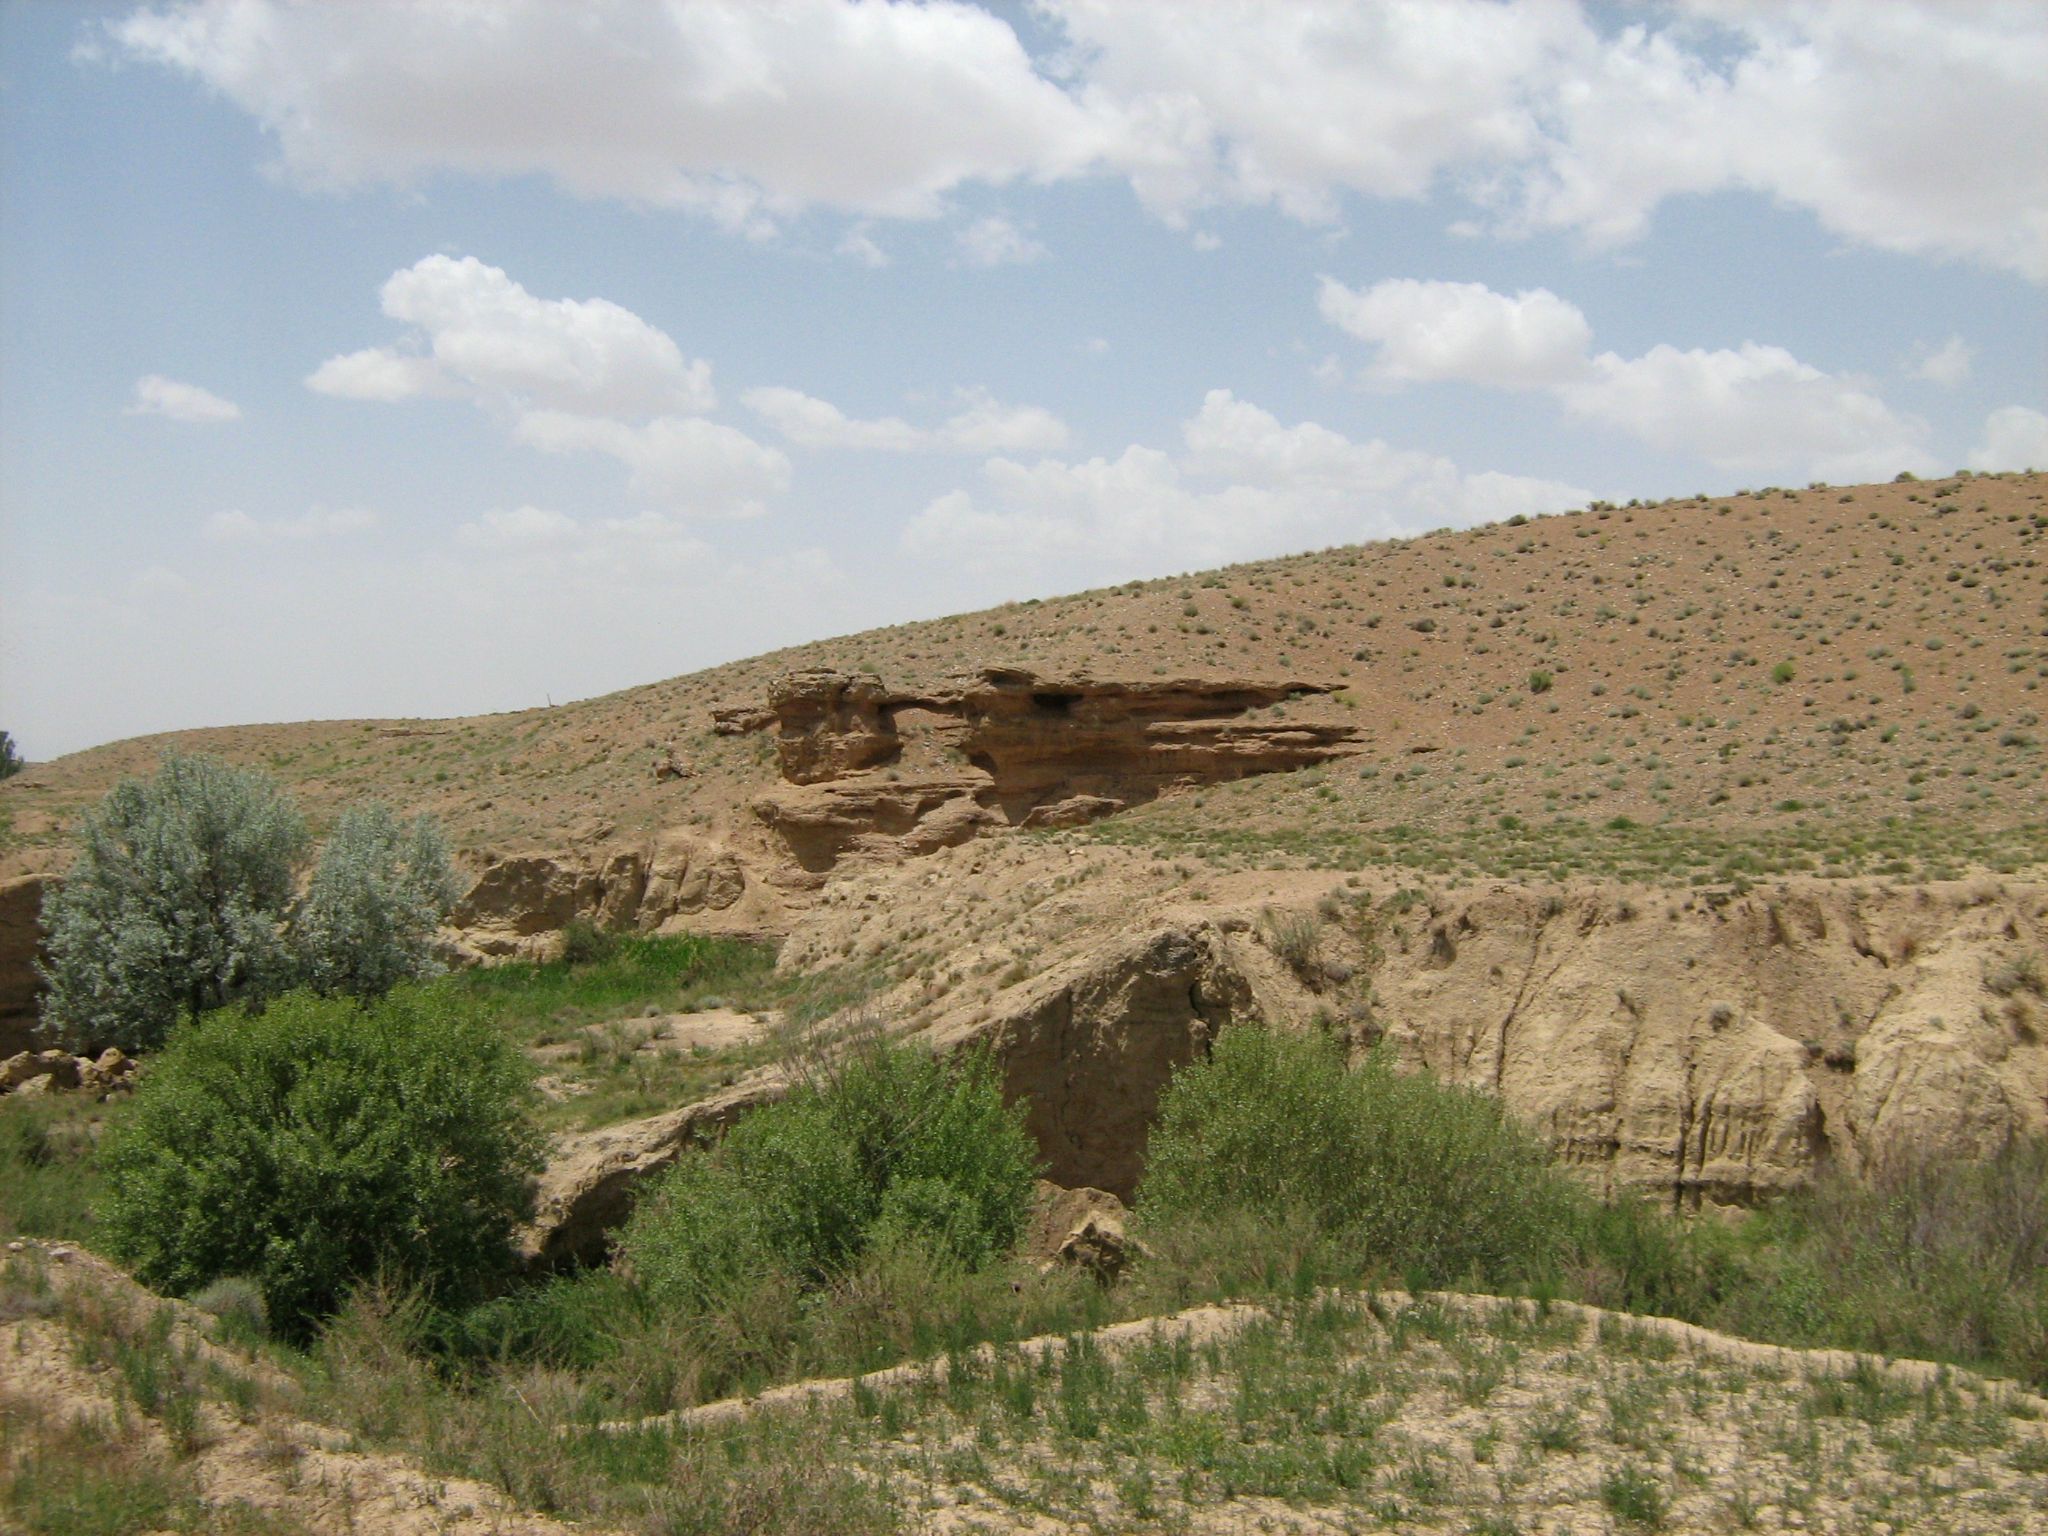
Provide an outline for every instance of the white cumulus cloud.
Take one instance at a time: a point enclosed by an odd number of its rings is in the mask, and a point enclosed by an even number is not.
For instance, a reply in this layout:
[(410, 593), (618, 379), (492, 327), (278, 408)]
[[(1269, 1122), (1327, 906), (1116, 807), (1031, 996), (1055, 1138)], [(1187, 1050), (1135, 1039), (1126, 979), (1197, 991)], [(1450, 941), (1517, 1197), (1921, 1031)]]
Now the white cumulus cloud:
[(1812, 476), (1840, 480), (1885, 478), (1905, 468), (1923, 474), (1939, 468), (1925, 450), (1925, 424), (1895, 411), (1857, 381), (1806, 364), (1781, 347), (1746, 342), (1733, 349), (1683, 349), (1661, 344), (1636, 357), (1591, 352), (1592, 328), (1578, 307), (1543, 288), (1506, 296), (1478, 284), (1393, 279), (1359, 291), (1325, 277), (1318, 297), (1325, 318), (1374, 347), (1366, 376), (1379, 382), (1444, 381), (1544, 390), (1571, 412), (1667, 450), (1694, 454), (1722, 468), (1767, 470), (1793, 464)]
[(1992, 411), (1984, 424), (1982, 439), (1970, 455), (1969, 464), (1972, 469), (1998, 472), (2048, 468), (2048, 415), (2027, 407), (2012, 405)]
[(520, 416), (513, 432), (517, 441), (551, 453), (595, 452), (615, 458), (629, 469), (628, 492), (634, 497), (709, 515), (744, 517), (764, 513), (768, 498), (788, 490), (791, 470), (782, 452), (762, 445), (735, 428), (696, 417), (663, 417), (639, 424), (553, 411), (531, 411)]
[(104, 54), (148, 62), (204, 82), (264, 126), (287, 173), (312, 186), (415, 185), (438, 173), (547, 177), (574, 195), (688, 209), (755, 236), (814, 206), (861, 218), (935, 218), (961, 189), (1117, 175), (1159, 216), (1180, 226), (1209, 205), (1270, 206), (1299, 221), (1332, 222), (1348, 197), (1411, 199), (1446, 191), (1466, 205), (1465, 229), (1574, 231), (1598, 245), (1637, 239), (1666, 199), (1738, 190), (1806, 211), (1840, 237), (1925, 258), (1964, 258), (2048, 280), (2048, 11), (2022, 0), (1687, 1), (1608, 13), (1568, 0), (1339, 0), (1284, 6), (1237, 0), (1041, 0), (1052, 49), (1036, 61), (1005, 19), (957, 0), (915, 4), (860, 0), (590, 0), (571, 6), (551, 0), (376, 0), (300, 5), (278, 0), (182, 0), (111, 22)]
[(484, 6), (449, 0), (355, 0), (345, 5), (288, 5), (266, 0), (200, 0), (133, 13), (110, 28), (119, 51), (201, 79), (265, 126), (291, 174), (310, 185), (415, 184), (442, 170), (494, 177), (541, 174), (576, 195), (695, 210), (737, 229), (753, 230), (811, 204), (872, 216), (933, 217), (959, 185), (1068, 174), (1096, 156), (1103, 131), (1096, 115), (1039, 72), (1009, 25), (980, 8), (950, 0), (921, 5), (844, 3), (840, 0), (697, 0), (657, 6), (638, 0), (503, 0)]
[(990, 215), (975, 221), (957, 232), (956, 243), (963, 259), (971, 266), (987, 268), (1005, 265), (1027, 264), (1046, 258), (1050, 253), (1048, 247), (1003, 215)]
[(1545, 289), (1526, 290), (1511, 297), (1475, 283), (1393, 279), (1359, 291), (1325, 276), (1319, 286), (1319, 309), (1326, 320), (1376, 348), (1370, 374), (1386, 382), (1460, 380), (1506, 387), (1558, 384), (1584, 371), (1592, 332), (1579, 308)]
[(891, 452), (1051, 452), (1065, 446), (1069, 433), (1063, 421), (1041, 407), (1004, 405), (979, 388), (962, 391), (963, 409), (933, 428), (919, 428), (897, 417), (863, 419), (848, 417), (838, 406), (789, 387), (765, 386), (746, 391), (741, 399), (792, 443), (812, 449), (850, 449)]
[(125, 413), (133, 415), (157, 415), (183, 423), (212, 424), (240, 420), (242, 413), (238, 405), (199, 386), (153, 374), (140, 377), (135, 383), (132, 401)]
[(1974, 358), (1974, 350), (1958, 335), (1952, 335), (1939, 346), (1924, 349), (1917, 357), (1911, 369), (1912, 376), (1945, 388), (1954, 388), (1969, 378)]
[(708, 361), (686, 358), (671, 336), (611, 300), (539, 299), (502, 270), (474, 258), (435, 255), (393, 274), (380, 291), (383, 312), (412, 327), (400, 342), (328, 358), (305, 381), (316, 392), (349, 399), (396, 402), (434, 394), (468, 399), (510, 425), (514, 440), (548, 453), (597, 453), (626, 467), (628, 494), (670, 509), (726, 516), (756, 516), (791, 483), (788, 458), (735, 428), (702, 417), (717, 404)]
[(1287, 426), (1265, 410), (1220, 388), (1209, 392), (1197, 414), (1184, 423), (1178, 452), (1133, 443), (1118, 456), (1081, 461), (989, 459), (976, 489), (958, 488), (931, 501), (905, 529), (907, 550), (975, 570), (1058, 572), (1068, 584), (1112, 575), (1188, 569), (1297, 550), (1582, 505), (1589, 493), (1574, 486), (1493, 473), (1467, 474), (1445, 458), (1350, 438), (1312, 422)]
[(716, 404), (707, 361), (685, 359), (673, 339), (631, 311), (607, 300), (539, 299), (501, 269), (474, 258), (434, 255), (392, 275), (380, 292), (383, 313), (414, 328), (403, 346), (365, 349), (327, 360), (306, 381), (315, 391), (357, 399), (398, 400), (435, 392), (464, 394), (485, 401), (623, 416), (706, 411)]

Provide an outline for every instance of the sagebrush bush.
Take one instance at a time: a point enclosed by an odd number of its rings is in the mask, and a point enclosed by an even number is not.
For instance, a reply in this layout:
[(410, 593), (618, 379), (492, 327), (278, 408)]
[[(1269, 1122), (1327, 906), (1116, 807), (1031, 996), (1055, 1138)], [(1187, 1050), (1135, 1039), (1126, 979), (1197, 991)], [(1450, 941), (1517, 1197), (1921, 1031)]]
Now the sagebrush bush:
[(48, 963), (38, 967), (48, 988), (42, 1005), (43, 1027), (72, 1047), (116, 1045), (131, 1052), (154, 1047), (177, 1019), (273, 990), (288, 979), (292, 962), (280, 926), (294, 894), (294, 872), (307, 843), (305, 825), (288, 798), (270, 777), (208, 758), (167, 755), (154, 779), (126, 779), (80, 819), (74, 863), (42, 903)]
[(1547, 1150), (1507, 1118), (1497, 1099), (1417, 1075), (1397, 1074), (1384, 1051), (1349, 1070), (1339, 1047), (1325, 1037), (1238, 1026), (1221, 1032), (1209, 1058), (1180, 1069), (1162, 1098), (1139, 1194), (1139, 1215), (1152, 1227), (1212, 1223), (1241, 1213), (1314, 1231), (1368, 1265), (1395, 1276), (1440, 1285), (1476, 1280), (1497, 1285), (1551, 1273), (1568, 1254), (1577, 1222), (1578, 1195), (1549, 1165)]
[(167, 754), (154, 778), (126, 780), (81, 819), (74, 863), (42, 903), (47, 955), (42, 1029), (73, 1049), (151, 1050), (176, 1022), (234, 1002), (258, 1002), (299, 986), (369, 997), (434, 971), (431, 938), (456, 896), (455, 876), (441, 834), (426, 816), (405, 824), (377, 803), (345, 811), (325, 846), (303, 902), (296, 900), (297, 878), (307, 846), (306, 826), (286, 792), (268, 775), (210, 758)]
[(429, 977), (441, 969), (431, 950), (436, 928), (460, 894), (446, 843), (435, 821), (424, 815), (404, 823), (384, 805), (374, 802), (344, 811), (324, 847), (304, 899), (292, 921), (292, 937), (301, 979), (317, 991), (375, 997), (404, 981)]
[(246, 1276), (260, 1288), (272, 1328), (298, 1338), (337, 1308), (351, 1286), (376, 1276), (399, 1280), (440, 1301), (474, 1300), (507, 1272), (513, 1227), (531, 1211), (531, 1175), (540, 1167), (540, 1139), (527, 1118), (529, 1070), (514, 1048), (478, 1017), (430, 990), (407, 989), (373, 1003), (295, 993), (256, 1013), (223, 1009), (178, 1029), (139, 1087), (131, 1115), (110, 1137), (102, 1160), (108, 1188), (99, 1213), (111, 1247), (151, 1287), (182, 1296), (225, 1276)]
[(727, 1310), (765, 1284), (780, 1281), (811, 1291), (832, 1282), (879, 1238), (920, 1244), (932, 1260), (972, 1270), (1015, 1244), (1033, 1191), (1034, 1150), (1017, 1111), (1005, 1106), (993, 1064), (983, 1055), (947, 1063), (917, 1049), (876, 1044), (859, 1050), (779, 1104), (763, 1107), (739, 1123), (716, 1149), (683, 1159), (640, 1204), (621, 1239), (621, 1251), (633, 1275), (657, 1304), (699, 1314)]

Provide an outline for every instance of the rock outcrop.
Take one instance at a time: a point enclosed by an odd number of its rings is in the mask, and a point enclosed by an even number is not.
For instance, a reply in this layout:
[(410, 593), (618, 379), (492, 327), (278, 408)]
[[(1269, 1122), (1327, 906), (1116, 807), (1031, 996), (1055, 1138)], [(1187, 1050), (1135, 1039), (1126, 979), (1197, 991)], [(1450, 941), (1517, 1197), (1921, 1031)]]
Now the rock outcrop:
[(519, 1237), (520, 1255), (531, 1269), (547, 1271), (603, 1260), (612, 1231), (627, 1219), (637, 1187), (648, 1177), (668, 1167), (688, 1149), (715, 1140), (728, 1125), (748, 1110), (780, 1097), (786, 1088), (779, 1077), (763, 1072), (707, 1099), (661, 1114), (559, 1139), (540, 1179), (534, 1219)]
[(2048, 892), (2029, 887), (1889, 893), (1816, 885), (1795, 893), (1697, 902), (1679, 894), (1590, 889), (1562, 896), (1515, 886), (1413, 904), (1329, 897), (1302, 921), (1321, 930), (1317, 963), (1305, 967), (1248, 914), (1215, 911), (1124, 930), (931, 1030), (943, 1048), (979, 1042), (996, 1051), (1054, 1181), (1132, 1195), (1158, 1094), (1173, 1068), (1202, 1054), (1217, 1029), (1234, 1021), (1337, 1031), (1357, 1054), (1385, 1043), (1402, 1066), (1493, 1093), (1600, 1188), (1656, 1191), (1681, 1206), (1750, 1202), (1801, 1184), (1830, 1162), (1857, 1171), (1909, 1150), (1981, 1159), (2017, 1136), (2048, 1131)]
[(109, 1047), (97, 1057), (74, 1056), (58, 1048), (36, 1052), (22, 1051), (0, 1061), (0, 1094), (13, 1093), (25, 1096), (79, 1091), (99, 1100), (132, 1087), (136, 1062), (117, 1048)]
[(549, 953), (563, 928), (580, 918), (607, 927), (653, 931), (675, 921), (727, 914), (740, 905), (752, 886), (745, 865), (730, 848), (689, 828), (669, 828), (642, 847), (601, 847), (586, 853), (534, 853), (487, 857), (447, 920), (452, 948), (464, 958), (537, 957)]
[[(1072, 827), (1155, 798), (1166, 790), (1306, 767), (1359, 751), (1359, 733), (1348, 725), (1248, 718), (1289, 700), (1332, 691), (1330, 685), (1299, 681), (1047, 679), (1021, 669), (992, 668), (929, 693), (893, 692), (872, 675), (810, 670), (785, 674), (773, 687), (766, 710), (727, 708), (715, 714), (715, 728), (726, 735), (775, 726), (783, 785), (756, 800), (752, 810), (797, 866), (788, 883), (813, 886), (845, 856), (908, 859), (1003, 826)], [(907, 774), (894, 768), (920, 739), (965, 769)]]
[(37, 874), (0, 881), (0, 1055), (12, 1055), (38, 1044), (34, 1031), (39, 983), (33, 966), (42, 940), (39, 911), (50, 878)]

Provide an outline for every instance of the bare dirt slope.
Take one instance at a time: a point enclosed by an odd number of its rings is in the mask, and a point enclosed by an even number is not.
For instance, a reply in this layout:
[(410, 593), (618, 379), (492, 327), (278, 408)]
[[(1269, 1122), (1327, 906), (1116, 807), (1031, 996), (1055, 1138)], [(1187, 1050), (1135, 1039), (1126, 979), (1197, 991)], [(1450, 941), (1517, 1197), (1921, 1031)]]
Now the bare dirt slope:
[(0, 787), (0, 875), (60, 864), (66, 822), (122, 775), (148, 770), (168, 746), (268, 767), (321, 816), (362, 794), (437, 813), (471, 856), (653, 837), (667, 827), (721, 825), (779, 777), (767, 737), (713, 734), (715, 707), (765, 705), (774, 677), (801, 667), (875, 673), (888, 688), (916, 694), (986, 666), (1141, 682), (1173, 677), (1327, 680), (1338, 691), (1279, 706), (1286, 719), (1353, 727), (1381, 776), (1329, 808), (1374, 822), (1457, 826), (1473, 814), (1667, 821), (1736, 837), (1795, 822), (1788, 799), (1860, 821), (1958, 819), (1993, 829), (2041, 818), (2040, 681), (2048, 669), (2042, 552), (2048, 521), (2048, 476), (2005, 475), (1846, 488), (1771, 491), (1584, 512), (1282, 559), (824, 641), (555, 709), (442, 721), (353, 721), (244, 726), (129, 740), (35, 767)]

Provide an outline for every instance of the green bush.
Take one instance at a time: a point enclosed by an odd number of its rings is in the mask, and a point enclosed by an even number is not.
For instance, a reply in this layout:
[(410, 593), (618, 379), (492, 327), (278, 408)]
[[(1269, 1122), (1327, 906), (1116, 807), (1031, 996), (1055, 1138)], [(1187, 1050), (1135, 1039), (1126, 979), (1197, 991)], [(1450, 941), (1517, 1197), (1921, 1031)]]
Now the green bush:
[(246, 1276), (259, 1285), (272, 1328), (297, 1338), (336, 1309), (351, 1286), (377, 1275), (397, 1279), (440, 1301), (475, 1299), (507, 1271), (513, 1227), (529, 1213), (540, 1144), (524, 1113), (530, 1091), (525, 1063), (494, 1030), (432, 991), (406, 990), (374, 1003), (293, 993), (258, 1014), (226, 1009), (179, 1028), (140, 1085), (131, 1116), (111, 1136), (102, 1161), (108, 1188), (100, 1214), (111, 1248), (151, 1286), (182, 1296), (225, 1276)]
[(763, 1284), (786, 1283), (814, 1291), (841, 1275), (880, 1237), (922, 1244), (933, 1259), (972, 1270), (1013, 1246), (1033, 1189), (1033, 1150), (1017, 1111), (1005, 1106), (993, 1064), (983, 1055), (948, 1064), (918, 1049), (877, 1045), (858, 1051), (782, 1103), (757, 1110), (734, 1128), (716, 1149), (683, 1159), (641, 1203), (621, 1238), (621, 1251), (632, 1273), (658, 1305), (695, 1314), (727, 1310)]
[(1209, 1058), (1179, 1070), (1163, 1097), (1139, 1194), (1139, 1215), (1150, 1228), (1216, 1223), (1247, 1213), (1270, 1223), (1313, 1231), (1364, 1268), (1434, 1286), (1470, 1282), (1502, 1284), (1551, 1274), (1572, 1250), (1580, 1197), (1548, 1164), (1547, 1152), (1486, 1095), (1441, 1084), (1425, 1074), (1399, 1075), (1383, 1051), (1348, 1071), (1340, 1048), (1325, 1038), (1237, 1026), (1220, 1034)]
[(26, 764), (19, 754), (17, 747), (9, 732), (0, 729), (0, 779), (9, 778), (23, 770)]

